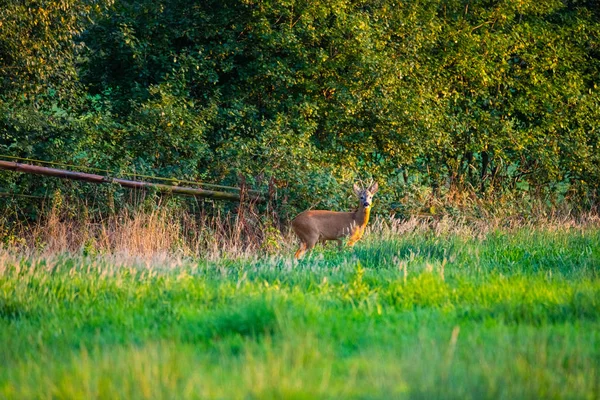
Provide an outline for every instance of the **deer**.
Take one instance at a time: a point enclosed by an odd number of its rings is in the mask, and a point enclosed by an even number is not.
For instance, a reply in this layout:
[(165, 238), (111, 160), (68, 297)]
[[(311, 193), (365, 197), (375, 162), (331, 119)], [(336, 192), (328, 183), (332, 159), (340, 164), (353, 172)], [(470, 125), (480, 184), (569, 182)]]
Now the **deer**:
[(296, 252), (294, 258), (298, 259), (308, 251), (310, 251), (318, 242), (337, 241), (340, 249), (342, 245), (342, 238), (348, 237), (347, 246), (352, 247), (356, 242), (362, 238), (367, 224), (369, 220), (373, 197), (378, 189), (378, 183), (374, 182), (368, 189), (362, 189), (356, 182), (352, 187), (359, 200), (359, 206), (357, 210), (352, 212), (341, 212), (325, 210), (308, 210), (301, 213), (292, 220), (291, 225), (293, 230), (300, 240), (300, 247)]

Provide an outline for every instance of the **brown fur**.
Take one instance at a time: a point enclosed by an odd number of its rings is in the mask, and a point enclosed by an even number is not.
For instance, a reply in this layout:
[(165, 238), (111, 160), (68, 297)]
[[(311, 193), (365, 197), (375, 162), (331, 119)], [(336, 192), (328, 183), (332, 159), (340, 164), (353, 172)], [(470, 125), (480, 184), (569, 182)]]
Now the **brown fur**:
[[(354, 189), (357, 195), (361, 199), (359, 209), (353, 212), (341, 212), (321, 210), (309, 210), (301, 213), (291, 222), (292, 228), (301, 241), (300, 247), (295, 254), (295, 258), (298, 258), (315, 246), (317, 242), (324, 242), (330, 240), (335, 240), (341, 245), (341, 238), (345, 237), (349, 237), (348, 246), (353, 246), (362, 236), (369, 219), (371, 206), (370, 202), (378, 187), (377, 182), (368, 189), (362, 190), (355, 185)], [(366, 199), (368, 206), (363, 205)]]

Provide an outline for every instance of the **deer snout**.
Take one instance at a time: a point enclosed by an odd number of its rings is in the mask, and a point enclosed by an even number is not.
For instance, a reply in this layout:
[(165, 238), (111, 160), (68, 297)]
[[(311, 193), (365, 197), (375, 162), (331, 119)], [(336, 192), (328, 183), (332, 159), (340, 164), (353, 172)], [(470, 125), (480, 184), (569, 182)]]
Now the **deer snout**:
[(363, 206), (366, 207), (370, 207), (371, 203), (370, 205), (370, 202), (366, 201), (364, 203), (363, 201)]

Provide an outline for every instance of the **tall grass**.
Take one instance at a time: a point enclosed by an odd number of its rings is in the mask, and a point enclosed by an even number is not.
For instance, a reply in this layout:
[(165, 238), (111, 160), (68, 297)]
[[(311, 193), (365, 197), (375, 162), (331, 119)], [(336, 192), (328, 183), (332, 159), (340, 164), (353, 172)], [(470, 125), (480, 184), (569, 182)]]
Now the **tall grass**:
[(158, 205), (154, 207), (124, 207), (115, 213), (91, 218), (87, 212), (80, 212), (74, 215), (71, 208), (54, 205), (37, 221), (33, 223), (1, 224), (4, 220), (0, 217), (0, 238), (7, 248), (17, 249), (41, 254), (72, 253), (82, 252), (86, 254), (108, 254), (150, 258), (181, 257), (189, 256), (200, 257), (219, 257), (225, 254), (239, 256), (255, 252), (262, 248), (267, 248), (274, 240), (279, 241), (278, 232), (252, 207), (247, 205), (240, 207), (233, 217), (224, 215), (218, 211), (211, 214), (204, 213), (194, 214), (182, 208)]
[(299, 263), (290, 262), (290, 254), (221, 259), (153, 260), (118, 256), (50, 255), (43, 256), (0, 251), (0, 359), (0, 396), (6, 398), (513, 398), (597, 398), (600, 393), (600, 279), (600, 230), (591, 227), (562, 230), (522, 228), (505, 231), (491, 231), (483, 238), (450, 232), (413, 229), (381, 239), (375, 232), (353, 249), (320, 248)]
[(406, 220), (374, 219), (366, 236), (353, 249), (321, 245), (299, 262), (292, 259), (296, 243), (288, 231), (277, 232), (267, 220), (247, 212), (244, 221), (152, 210), (120, 213), (99, 221), (74, 220), (56, 211), (36, 226), (12, 232), (16, 246), (6, 243), (0, 252), (0, 395), (1, 399), (42, 398), (345, 398), (512, 398), (599, 398), (600, 390), (600, 223), (594, 215), (527, 222), (519, 219), (413, 218)]
[[(286, 225), (278, 225), (276, 216), (259, 213), (253, 205), (241, 205), (236, 212), (227, 214), (220, 212), (194, 214), (181, 208), (157, 205), (153, 207), (125, 207), (112, 214), (91, 218), (83, 205), (66, 206), (59, 202), (55, 203), (34, 223), (7, 224), (5, 218), (0, 217), (0, 242), (6, 248), (39, 254), (75, 253), (113, 255), (163, 259), (182, 257), (210, 258), (217, 259), (221, 257), (247, 257), (268, 254), (286, 253), (296, 245), (296, 238)], [(525, 220), (518, 215), (489, 216), (485, 218), (441, 216), (416, 216), (406, 219), (399, 219), (380, 217), (373, 218), (368, 228), (368, 234), (374, 241), (413, 235), (435, 237), (452, 235), (457, 237), (483, 239), (491, 233), (501, 231), (505, 232), (529, 227), (539, 231), (551, 231), (578, 230), (600, 226), (600, 218), (595, 214), (579, 214), (576, 218), (569, 213), (551, 213), (541, 212)], [(73, 209), (85, 211), (74, 214)]]

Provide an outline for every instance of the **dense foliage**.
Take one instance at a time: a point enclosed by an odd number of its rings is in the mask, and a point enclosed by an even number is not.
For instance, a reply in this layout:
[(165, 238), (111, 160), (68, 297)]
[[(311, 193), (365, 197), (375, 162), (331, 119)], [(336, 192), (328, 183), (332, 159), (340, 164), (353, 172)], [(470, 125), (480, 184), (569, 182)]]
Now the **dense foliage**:
[[(264, 186), (271, 177), (295, 207), (318, 204), (324, 208), (346, 205), (349, 183), (357, 177), (373, 177), (382, 182), (381, 209), (390, 209), (418, 190), (435, 195), (452, 190), (485, 196), (521, 193), (556, 200), (570, 198), (584, 206), (594, 206), (600, 193), (600, 96), (597, 82), (600, 75), (600, 12), (594, 0), (452, 1), (334, 0), (330, 1), (280, 0), (159, 1), (155, 0), (1, 0), (0, 5), (0, 154), (64, 162), (122, 172), (136, 172), (233, 184), (243, 175), (255, 186)], [(2, 172), (0, 178), (3, 190), (37, 194), (53, 190), (57, 182)]]

